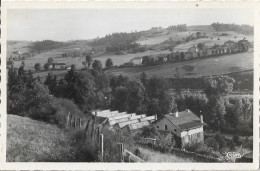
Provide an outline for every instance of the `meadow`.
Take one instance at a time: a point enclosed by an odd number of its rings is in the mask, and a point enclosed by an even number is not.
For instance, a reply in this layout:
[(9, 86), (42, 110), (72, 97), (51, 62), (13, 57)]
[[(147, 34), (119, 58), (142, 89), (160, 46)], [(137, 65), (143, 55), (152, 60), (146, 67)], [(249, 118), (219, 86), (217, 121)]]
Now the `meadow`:
[(8, 162), (54, 162), (54, 161), (58, 162), (75, 161), (76, 148), (71, 145), (72, 141), (70, 134), (62, 129), (58, 128), (56, 125), (48, 124), (44, 122), (34, 120), (24, 117), (13, 115), (7, 115), (7, 148), (6, 157)]

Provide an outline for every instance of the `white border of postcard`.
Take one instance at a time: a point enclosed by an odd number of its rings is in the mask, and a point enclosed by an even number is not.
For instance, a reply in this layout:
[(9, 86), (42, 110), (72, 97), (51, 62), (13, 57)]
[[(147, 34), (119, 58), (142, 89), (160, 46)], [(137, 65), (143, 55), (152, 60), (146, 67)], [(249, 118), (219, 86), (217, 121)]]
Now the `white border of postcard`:
[[(0, 138), (1, 142), (0, 147), (0, 169), (5, 170), (43, 170), (102, 170), (192, 170), (196, 169), (201, 170), (256, 170), (259, 166), (259, 72), (259, 63), (260, 53), (259, 55), (260, 44), (259, 40), (260, 36), (260, 2), (239, 2), (235, 1), (231, 2), (226, 2), (222, 1), (218, 2), (211, 2), (191, 1), (185, 2), (163, 1), (159, 2), (143, 1), (139, 2), (133, 1), (112, 1), (108, 2), (100, 1), (77, 1), (79, 2), (71, 1), (61, 1), (63, 0), (55, 1), (9, 1), (3, 0), (1, 9), (2, 31), (2, 45), (1, 49), (2, 53), (1, 72), (2, 77), (1, 86), (1, 115), (0, 119), (1, 125), (1, 134)], [(56, 163), (34, 162), (20, 163), (22, 162), (10, 163), (6, 163), (6, 138), (7, 118), (6, 113), (7, 109), (6, 94), (6, 36), (6, 27), (7, 9), (25, 9), (28, 8), (39, 9), (44, 8), (59, 9), (61, 8), (68, 9), (108, 8), (183, 8), (197, 8), (198, 10), (202, 8), (249, 8), (255, 11), (254, 38), (254, 115), (254, 128), (253, 135), (254, 133), (253, 143), (253, 163), (176, 163), (136, 163), (132, 164), (128, 163)]]

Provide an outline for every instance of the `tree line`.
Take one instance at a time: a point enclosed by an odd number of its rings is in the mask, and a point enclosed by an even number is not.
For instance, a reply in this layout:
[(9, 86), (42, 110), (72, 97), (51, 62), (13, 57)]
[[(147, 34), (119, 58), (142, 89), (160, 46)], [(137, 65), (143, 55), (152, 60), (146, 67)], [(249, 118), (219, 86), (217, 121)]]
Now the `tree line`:
[(231, 24), (227, 24), (216, 22), (218, 23), (212, 23), (211, 26), (217, 31), (233, 31), (244, 34), (253, 34), (254, 30), (253, 26), (242, 24), (244, 25)]
[[(88, 67), (83, 70), (76, 70), (76, 66), (72, 65), (70, 70), (62, 77), (58, 79), (55, 75), (49, 73), (45, 80), (41, 80), (32, 76), (32, 71), (24, 71), (24, 62), (20, 67), (17, 74), (14, 68), (10, 68), (8, 72), (8, 113), (30, 116), (37, 119), (48, 120), (55, 122), (60, 122), (57, 118), (57, 112), (60, 119), (61, 111), (66, 111), (64, 108), (68, 106), (82, 115), (89, 115), (91, 110), (98, 109), (104, 110), (105, 109), (118, 110), (121, 112), (126, 111), (130, 113), (153, 115), (157, 114), (159, 118), (166, 114), (184, 110), (189, 109), (197, 115), (203, 114), (206, 122), (211, 129), (222, 131), (236, 132), (241, 131), (245, 134), (251, 134), (253, 120), (252, 99), (245, 98), (235, 99), (226, 98), (226, 95), (230, 93), (233, 89), (234, 79), (228, 76), (221, 76), (210, 78), (204, 78), (205, 87), (204, 94), (194, 94), (188, 96), (178, 92), (175, 96), (167, 92), (176, 84), (167, 79), (161, 77), (153, 76), (149, 79), (144, 72), (138, 77), (133, 79), (120, 75), (119, 76), (109, 75), (103, 72), (101, 61), (95, 60), (92, 63), (92, 70)], [(55, 106), (61, 106), (58, 110)]]

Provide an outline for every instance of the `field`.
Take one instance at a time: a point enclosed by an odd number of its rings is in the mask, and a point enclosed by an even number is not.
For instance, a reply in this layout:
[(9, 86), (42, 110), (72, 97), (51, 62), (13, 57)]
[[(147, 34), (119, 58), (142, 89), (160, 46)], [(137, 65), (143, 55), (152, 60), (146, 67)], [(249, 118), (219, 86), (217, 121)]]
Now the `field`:
[[(119, 75), (121, 74), (125, 76), (134, 77), (139, 76), (143, 71), (150, 77), (154, 75), (161, 76), (167, 78), (173, 78), (176, 73), (176, 68), (179, 68), (179, 73), (180, 77), (192, 77), (197, 76), (195, 77), (203, 76), (216, 75), (242, 71), (249, 70), (253, 70), (253, 55), (252, 51), (248, 52), (222, 56), (215, 57), (204, 59), (200, 59), (189, 61), (182, 62), (178, 63), (166, 63), (161, 65), (149, 66), (143, 66), (128, 68), (114, 68), (106, 71), (115, 75)], [(186, 75), (189, 74), (181, 68), (185, 65), (191, 65), (195, 67), (194, 72), (197, 74), (190, 76)]]
[[(199, 43), (203, 43), (208, 46), (212, 46), (215, 44), (222, 44), (226, 41), (230, 40), (237, 41), (246, 38), (249, 42), (253, 42), (253, 35), (245, 35), (230, 31), (224, 32), (216, 32), (211, 26), (204, 25), (200, 26), (188, 26), (188, 31), (184, 32), (178, 32), (165, 29), (145, 30), (142, 37), (138, 40), (136, 42), (151, 48), (149, 51), (132, 54), (120, 55), (116, 55), (113, 53), (108, 53), (104, 51), (104, 47), (98, 47), (101, 45), (96, 45), (90, 41), (82, 40), (66, 42), (64, 46), (50, 51), (38, 54), (25, 60), (25, 68), (33, 70), (36, 63), (40, 63), (42, 67), (46, 63), (48, 58), (52, 57), (55, 62), (61, 62), (65, 63), (69, 66), (74, 64), (78, 70), (83, 67), (82, 63), (85, 59), (84, 55), (76, 57), (62, 57), (63, 53), (73, 54), (75, 52), (79, 52), (82, 54), (89, 52), (92, 48), (96, 48), (96, 53), (92, 56), (93, 60), (100, 60), (104, 68), (105, 62), (108, 58), (112, 59), (114, 66), (118, 66), (128, 62), (135, 57), (140, 57), (148, 55), (169, 54), (170, 50), (164, 50), (169, 44), (164, 42), (170, 38), (171, 38), (175, 41), (182, 40), (191, 34), (196, 35), (197, 32), (205, 33), (208, 38), (201, 38), (177, 45), (174, 49), (174, 51), (186, 50), (191, 47)], [(138, 75), (142, 72), (146, 72), (149, 76), (156, 75), (171, 78), (174, 76), (176, 67), (180, 68), (180, 77), (187, 77), (187, 72), (181, 69), (185, 65), (192, 65), (196, 68), (193, 72), (197, 75), (191, 75), (192, 77), (212, 75), (249, 70), (253, 69), (253, 51), (251, 48), (248, 53), (243, 53), (206, 59), (201, 59), (183, 62), (174, 64), (175, 63), (167, 63), (155, 66), (146, 66), (130, 68), (114, 68), (106, 72), (117, 75), (122, 74), (127, 76), (134, 77)], [(27, 41), (9, 41), (7, 47), (9, 55), (13, 51), (28, 52), (31, 42)], [(45, 77), (48, 72), (42, 72), (34, 74), (36, 76)], [(18, 68), (21, 65), (21, 61), (14, 61), (14, 67)], [(68, 71), (64, 70), (62, 71), (51, 71), (56, 74), (61, 75)], [(228, 34), (225, 37), (220, 35), (224, 33)]]
[(8, 115), (7, 118), (7, 157), (7, 162), (51, 162), (58, 161), (56, 162), (75, 161), (75, 153), (76, 149), (69, 144), (71, 144), (71, 140), (68, 133), (54, 125), (48, 124), (43, 122), (32, 120), (31, 119), (14, 115)]

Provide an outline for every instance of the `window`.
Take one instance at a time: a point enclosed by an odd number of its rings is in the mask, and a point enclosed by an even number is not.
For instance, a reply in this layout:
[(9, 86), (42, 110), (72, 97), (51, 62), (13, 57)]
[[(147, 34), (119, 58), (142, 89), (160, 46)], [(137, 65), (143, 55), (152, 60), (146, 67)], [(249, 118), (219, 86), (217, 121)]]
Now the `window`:
[(165, 125), (165, 130), (168, 130), (167, 125)]
[(159, 126), (157, 126), (157, 129), (159, 129)]

